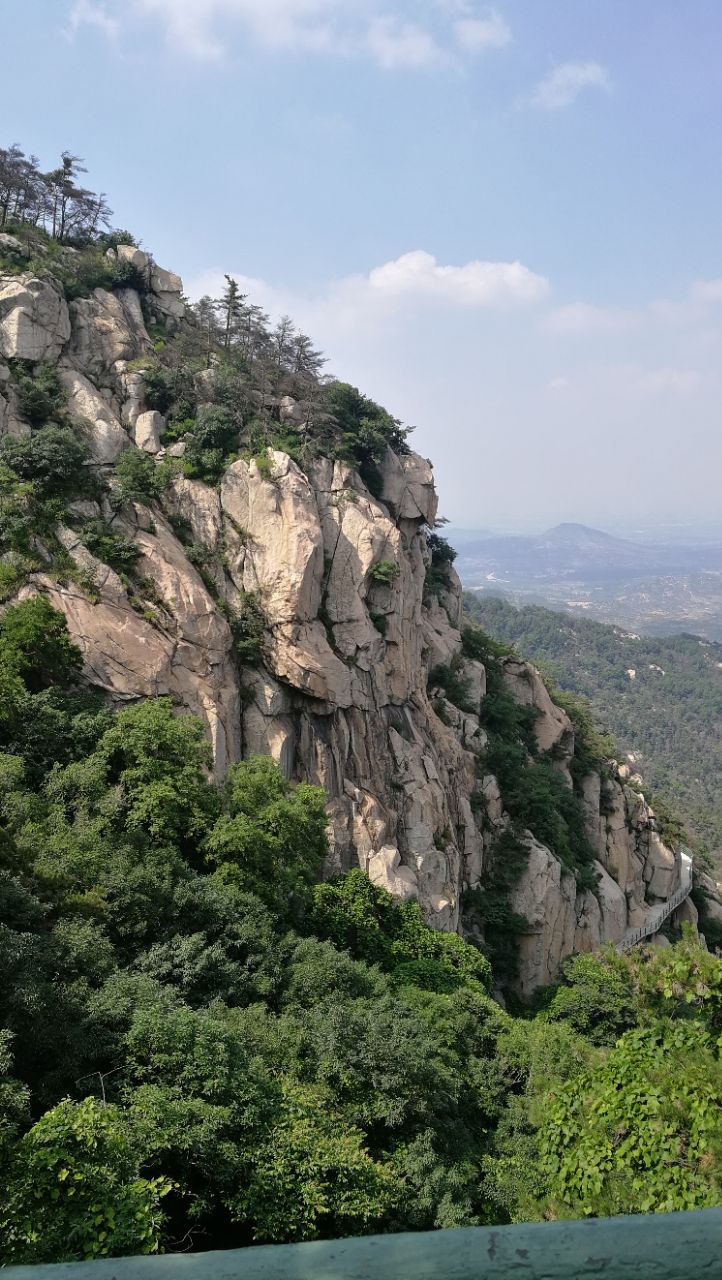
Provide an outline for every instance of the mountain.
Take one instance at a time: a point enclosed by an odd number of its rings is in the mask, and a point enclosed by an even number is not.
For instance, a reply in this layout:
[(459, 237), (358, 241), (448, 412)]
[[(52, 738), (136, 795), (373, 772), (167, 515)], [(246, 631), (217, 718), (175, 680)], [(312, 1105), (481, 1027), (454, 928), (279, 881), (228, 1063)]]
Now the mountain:
[(489, 537), (463, 543), (458, 558), (464, 576), (495, 571), (512, 582), (520, 581), (578, 577), (588, 580), (688, 571), (714, 565), (720, 567), (720, 547), (648, 546), (622, 539), (580, 524), (563, 523), (536, 536)]
[[(292, 342), (279, 359), (271, 334), (254, 340), (271, 344), (249, 380), (247, 360), (218, 374), (209, 362), (203, 319), (183, 304), (181, 281), (132, 245), (109, 246), (103, 260), (122, 275), (116, 289), (90, 288), (81, 277), (72, 290), (50, 271), (18, 272), (2, 282), (0, 332), (7, 370), (4, 382), (5, 460), (21, 474), (33, 472), (32, 415), (41, 396), (87, 451), (87, 472), (75, 464), (63, 515), (45, 541), (8, 543), (6, 596), (38, 592), (62, 613), (83, 656), (85, 678), (118, 705), (160, 693), (201, 718), (211, 743), (218, 777), (240, 756), (272, 755), (288, 778), (322, 786), (328, 798), (330, 846), (327, 875), (361, 866), (373, 883), (420, 904), (428, 922), (445, 931), (484, 927), (463, 922), (463, 902), (480, 884), (514, 802), (495, 773), (484, 697), (493, 654), (466, 650), (461, 631), (461, 590), (441, 538), (428, 535), (438, 510), (431, 466), (410, 450), (396, 421), (344, 383), (324, 389), (312, 373), (299, 376)], [(575, 782), (577, 797), (558, 831), (544, 818), (534, 824), (523, 796), (516, 805), (533, 837), (533, 861), (511, 887), (512, 910), (532, 923), (518, 938), (518, 990), (525, 994), (553, 978), (566, 954), (620, 936), (642, 918), (649, 902), (673, 893), (681, 870), (639, 797), (627, 794), (618, 779), (600, 780), (601, 759), (586, 778), (575, 765), (575, 728), (530, 667), (505, 659), (494, 676), (512, 700), (535, 708), (535, 750), (555, 754), (544, 776), (550, 807), (559, 808), (558, 778)], [(553, 554), (566, 555), (568, 545), (617, 545), (602, 535), (561, 527), (543, 541)], [(509, 792), (518, 792), (528, 753), (516, 745), (516, 769), (499, 759)], [(613, 838), (600, 827), (602, 809), (611, 805), (620, 817)], [(594, 858), (605, 892), (592, 894)], [(614, 848), (631, 833), (622, 864)], [(514, 717), (500, 732), (516, 735)], [(239, 406), (250, 405), (250, 427)]]
[[(46, 200), (0, 234), (0, 962), (0, 1263), (30, 1263), (464, 1225), (522, 1217), (707, 1205), (717, 1193), (722, 1168), (693, 1128), (717, 1071), (717, 1003), (722, 963), (693, 938), (698, 916), (677, 828), (615, 761), (583, 704), (545, 683), (537, 669), (464, 620), (452, 548), (434, 530), (437, 502), (431, 465), (411, 450), (402, 424), (351, 385), (321, 377), (322, 357), (286, 319), (273, 328), (229, 276), (223, 296), (187, 306), (179, 279), (123, 234), (87, 230), (70, 245), (42, 225)], [(651, 1078), (671, 1119), (661, 1138), (638, 1101)], [(576, 1170), (581, 1140), (596, 1166), (612, 1169), (596, 1199)], [(627, 956), (605, 949), (642, 928), (660, 947)], [(697, 875), (707, 921), (722, 921), (715, 883)], [(608, 1132), (624, 1123), (641, 1133), (609, 1154)], [(689, 1185), (667, 1171), (668, 1150), (683, 1152)], [(30, 185), (23, 167), (24, 200), (60, 179), (37, 173)]]
[(522, 656), (543, 666), (560, 686), (588, 699), (600, 723), (605, 725), (634, 769), (644, 775), (646, 783), (669, 799), (697, 836), (712, 852), (722, 848), (722, 800), (718, 783), (722, 774), (722, 745), (719, 729), (722, 713), (722, 645), (689, 635), (670, 637), (643, 637), (585, 618), (575, 618), (537, 606), (518, 608), (499, 598), (467, 592), (465, 599), (465, 613), (498, 640), (514, 645)]
[(713, 544), (696, 545), (644, 544), (618, 538), (580, 524), (561, 524), (535, 537), (521, 536), (470, 540), (459, 544), (456, 566), (467, 589), (488, 590), (518, 603), (537, 603), (584, 613), (601, 621), (612, 622), (653, 635), (694, 629), (711, 639), (722, 639), (722, 548)]

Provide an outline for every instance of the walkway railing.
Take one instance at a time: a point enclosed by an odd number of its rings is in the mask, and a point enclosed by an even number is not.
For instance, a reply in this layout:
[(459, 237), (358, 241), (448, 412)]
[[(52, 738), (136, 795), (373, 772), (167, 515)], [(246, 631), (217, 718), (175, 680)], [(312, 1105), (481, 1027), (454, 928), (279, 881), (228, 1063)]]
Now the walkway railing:
[(488, 1228), (472, 1228), (425, 1233), (381, 1236), (190, 1255), (168, 1255), (156, 1258), (127, 1258), (58, 1266), (12, 1267), (2, 1271), (3, 1280), (516, 1280), (601, 1280), (692, 1280), (719, 1277), (722, 1252), (722, 1208), (704, 1211)]
[(682, 863), (680, 887), (670, 899), (651, 911), (643, 924), (627, 932), (616, 948), (618, 952), (625, 952), (646, 938), (657, 933), (665, 922), (690, 894), (693, 883), (693, 861), (690, 851), (682, 847), (680, 854)]

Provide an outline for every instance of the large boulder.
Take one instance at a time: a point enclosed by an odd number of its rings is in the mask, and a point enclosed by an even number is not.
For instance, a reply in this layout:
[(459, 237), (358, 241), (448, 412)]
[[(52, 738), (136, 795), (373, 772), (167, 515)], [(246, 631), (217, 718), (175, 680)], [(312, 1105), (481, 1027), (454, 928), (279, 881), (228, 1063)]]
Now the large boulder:
[(433, 470), (428, 460), (415, 453), (398, 454), (387, 448), (381, 466), (381, 500), (389, 509), (394, 520), (420, 521), (432, 526), (436, 518), (438, 507), (438, 500), (434, 485)]
[(145, 452), (152, 454), (157, 454), (161, 446), (161, 437), (165, 427), (165, 420), (158, 411), (150, 410), (139, 414), (133, 427), (133, 435), (136, 446)]
[(152, 350), (137, 293), (130, 288), (110, 292), (99, 288), (94, 290), (91, 297), (79, 299), (71, 303), (72, 338), (66, 352), (67, 361), (100, 387), (122, 388), (122, 376), (126, 373), (127, 363), (147, 355)]
[(270, 449), (270, 474), (262, 473), (256, 462), (238, 461), (228, 468), (221, 483), (221, 503), (237, 550), (229, 559), (229, 572), (239, 590), (260, 594), (264, 613), (270, 625), (311, 622), (316, 616), (321, 602), (321, 590), (324, 568), (323, 543), (317, 506), (308, 479), (285, 454)]
[(538, 987), (550, 984), (557, 975), (562, 959), (573, 952), (577, 930), (576, 883), (574, 876), (565, 872), (559, 862), (544, 845), (528, 833), (527, 840), (529, 855), (527, 866), (510, 892), (511, 909), (528, 921), (528, 931), (517, 938), (519, 957), (518, 989), (521, 996), (530, 996)]
[(130, 442), (110, 403), (83, 374), (72, 368), (59, 367), (59, 375), (68, 397), (68, 408), (72, 416), (86, 425), (86, 436), (94, 461), (99, 465), (104, 466), (113, 464), (125, 448), (129, 447)]
[(534, 732), (539, 750), (544, 752), (555, 751), (563, 758), (570, 759), (574, 746), (574, 733), (572, 724), (566, 712), (553, 702), (539, 672), (529, 664), (513, 657), (503, 659), (503, 675), (505, 683), (515, 700), (521, 704), (534, 706), (537, 714), (534, 724)]
[(182, 281), (180, 276), (165, 270), (152, 263), (150, 270), (150, 283), (154, 304), (163, 317), (173, 325), (185, 316), (185, 306), (182, 296)]
[(56, 361), (68, 340), (71, 332), (68, 308), (60, 288), (54, 281), (42, 280), (29, 276), (0, 278), (0, 354), (7, 359), (16, 358), (33, 362)]
[(227, 623), (215, 607), (195, 569), (188, 563), (182, 548), (163, 521), (138, 508), (136, 520), (116, 518), (114, 528), (124, 536), (134, 538), (142, 554), (136, 566), (137, 586), (149, 603), (140, 613), (130, 600), (123, 582), (112, 569), (93, 558), (70, 530), (60, 530), (61, 541), (78, 566), (93, 578), (93, 594), (73, 582), (63, 586), (43, 574), (34, 579), (27, 593), (40, 590), (65, 614), (71, 636), (84, 654), (84, 674), (90, 683), (104, 690), (115, 702), (133, 702), (143, 697), (168, 696), (204, 720), (213, 747), (217, 772), (221, 774), (241, 753), (239, 690), (231, 653), (231, 638)]

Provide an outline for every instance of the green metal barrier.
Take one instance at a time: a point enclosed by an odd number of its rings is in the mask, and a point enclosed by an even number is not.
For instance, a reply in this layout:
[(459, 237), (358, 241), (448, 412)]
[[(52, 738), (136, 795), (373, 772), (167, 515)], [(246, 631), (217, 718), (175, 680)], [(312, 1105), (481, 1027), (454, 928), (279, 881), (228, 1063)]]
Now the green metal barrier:
[(189, 1255), (104, 1260), (87, 1263), (8, 1268), (2, 1271), (3, 1280), (503, 1280), (584, 1280), (585, 1276), (605, 1280), (719, 1280), (722, 1276), (722, 1208), (695, 1212), (594, 1220), (380, 1236)]

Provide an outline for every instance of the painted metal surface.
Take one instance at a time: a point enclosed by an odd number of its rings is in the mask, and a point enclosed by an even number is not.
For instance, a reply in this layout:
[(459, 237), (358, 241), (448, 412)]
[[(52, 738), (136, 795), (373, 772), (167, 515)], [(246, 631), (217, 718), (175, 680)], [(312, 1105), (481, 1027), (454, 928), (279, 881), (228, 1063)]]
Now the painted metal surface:
[(697, 1212), (487, 1228), (382, 1236), (191, 1255), (169, 1255), (153, 1258), (112, 1259), (81, 1264), (11, 1268), (2, 1271), (3, 1280), (503, 1280), (586, 1280), (718, 1280), (722, 1275), (722, 1208)]

